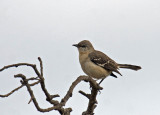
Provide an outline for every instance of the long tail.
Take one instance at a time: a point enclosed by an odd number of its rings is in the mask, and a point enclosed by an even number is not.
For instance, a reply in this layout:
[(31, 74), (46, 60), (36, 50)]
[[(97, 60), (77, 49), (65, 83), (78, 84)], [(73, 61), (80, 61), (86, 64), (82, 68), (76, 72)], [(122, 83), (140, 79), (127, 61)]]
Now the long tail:
[(119, 68), (124, 68), (133, 70), (137, 71), (138, 70), (142, 68), (139, 66), (127, 64), (118, 64)]

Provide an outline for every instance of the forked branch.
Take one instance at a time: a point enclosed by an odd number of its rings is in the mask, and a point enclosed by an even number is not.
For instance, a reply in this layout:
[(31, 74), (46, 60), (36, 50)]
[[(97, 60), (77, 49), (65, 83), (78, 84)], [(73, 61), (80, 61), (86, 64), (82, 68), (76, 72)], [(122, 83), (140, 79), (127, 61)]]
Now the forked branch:
[[(58, 111), (61, 115), (70, 115), (72, 108), (64, 108), (65, 105), (69, 99), (72, 95), (74, 88), (82, 81), (84, 81), (89, 82), (91, 89), (91, 94), (86, 94), (85, 92), (81, 91), (79, 91), (82, 95), (88, 98), (89, 100), (88, 106), (86, 111), (81, 114), (86, 115), (92, 115), (94, 114), (94, 110), (97, 104), (97, 102), (96, 97), (99, 90), (102, 90), (102, 87), (99, 86), (99, 84), (97, 84), (97, 82), (90, 77), (86, 76), (79, 76), (71, 85), (65, 96), (62, 98), (60, 102), (54, 99), (54, 98), (59, 97), (61, 97), (57, 94), (51, 95), (48, 91), (45, 85), (45, 80), (43, 74), (43, 65), (42, 61), (40, 57), (38, 57), (38, 59), (40, 63), (40, 72), (37, 68), (35, 64), (24, 63), (20, 63), (4, 66), (1, 70), (0, 68), (0, 72), (13, 67), (27, 66), (31, 67), (34, 71), (37, 77), (33, 77), (27, 78), (25, 75), (21, 74), (14, 75), (15, 78), (21, 78), (21, 85), (18, 87), (14, 89), (10, 92), (4, 95), (0, 95), (0, 97), (7, 97), (14, 93), (14, 92), (19, 90), (20, 89), (24, 86), (26, 86), (27, 90), (29, 93), (31, 98), (29, 104), (32, 100), (37, 110), (41, 112), (48, 112), (54, 110)], [(46, 97), (46, 101), (53, 105), (52, 106), (47, 108), (41, 108), (38, 103), (35, 96), (33, 91), (31, 87), (36, 85), (39, 84), (40, 84), (42, 90)], [(30, 84), (30, 83), (28, 82), (32, 80), (37, 80), (37, 81)]]

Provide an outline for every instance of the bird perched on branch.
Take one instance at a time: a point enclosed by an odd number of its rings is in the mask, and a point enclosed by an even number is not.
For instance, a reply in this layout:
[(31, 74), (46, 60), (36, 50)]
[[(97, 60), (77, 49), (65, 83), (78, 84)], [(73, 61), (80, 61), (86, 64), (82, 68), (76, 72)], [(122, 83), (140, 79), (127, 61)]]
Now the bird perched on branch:
[(121, 75), (121, 76), (123, 75), (119, 72), (119, 68), (122, 68), (129, 69), (137, 71), (138, 70), (142, 68), (139, 66), (127, 64), (121, 64), (117, 63), (105, 54), (103, 52), (95, 50), (93, 46), (90, 41), (86, 40), (83, 40), (77, 44), (73, 44), (73, 46), (77, 47), (79, 52), (79, 61), (81, 65), (82, 70), (89, 76), (96, 79), (102, 79), (99, 84), (109, 75), (114, 77), (117, 78), (117, 76), (112, 72), (115, 72)]

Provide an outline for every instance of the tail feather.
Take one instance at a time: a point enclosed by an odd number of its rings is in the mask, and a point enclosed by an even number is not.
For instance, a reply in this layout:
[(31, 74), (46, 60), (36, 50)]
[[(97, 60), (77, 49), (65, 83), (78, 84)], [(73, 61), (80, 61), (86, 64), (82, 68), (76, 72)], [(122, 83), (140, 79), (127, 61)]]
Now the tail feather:
[(124, 68), (133, 70), (137, 71), (137, 70), (141, 69), (141, 67), (136, 65), (124, 64), (118, 64), (119, 68)]

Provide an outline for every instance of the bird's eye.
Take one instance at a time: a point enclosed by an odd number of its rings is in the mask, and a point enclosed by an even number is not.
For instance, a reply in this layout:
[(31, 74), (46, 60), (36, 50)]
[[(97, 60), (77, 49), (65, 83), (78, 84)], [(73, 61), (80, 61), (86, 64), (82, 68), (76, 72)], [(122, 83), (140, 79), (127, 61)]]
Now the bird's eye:
[(81, 47), (85, 48), (87, 46), (83, 45)]

